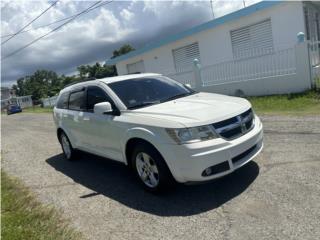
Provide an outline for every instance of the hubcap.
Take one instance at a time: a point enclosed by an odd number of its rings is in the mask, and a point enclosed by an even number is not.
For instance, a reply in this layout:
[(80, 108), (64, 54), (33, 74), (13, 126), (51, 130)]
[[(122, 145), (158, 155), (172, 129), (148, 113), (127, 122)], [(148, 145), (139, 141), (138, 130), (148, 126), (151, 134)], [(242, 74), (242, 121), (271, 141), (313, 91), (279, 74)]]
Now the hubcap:
[(64, 153), (68, 159), (71, 157), (71, 147), (69, 142), (66, 136), (63, 134), (61, 138), (62, 147), (64, 152)]
[(159, 184), (159, 173), (156, 165), (153, 159), (147, 154), (143, 152), (137, 154), (136, 159), (136, 168), (139, 176), (144, 183), (145, 184), (149, 187), (154, 188)]

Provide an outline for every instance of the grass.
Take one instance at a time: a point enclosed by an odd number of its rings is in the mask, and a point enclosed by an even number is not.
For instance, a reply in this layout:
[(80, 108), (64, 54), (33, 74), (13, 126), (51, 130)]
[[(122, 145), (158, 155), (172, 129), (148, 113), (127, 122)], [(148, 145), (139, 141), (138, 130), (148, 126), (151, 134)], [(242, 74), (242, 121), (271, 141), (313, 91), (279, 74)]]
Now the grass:
[(249, 97), (248, 99), (252, 104), (253, 108), (258, 114), (281, 115), (320, 115), (320, 93), (315, 91), (308, 91), (308, 92), (296, 94), (279, 95), (259, 97)]
[(52, 107), (42, 107), (44, 108), (37, 106), (33, 107), (31, 107), (29, 108), (23, 109), (23, 113), (52, 113), (53, 109)]
[(8, 240), (22, 240), (20, 239), (29, 240), (63, 240), (77, 240), (83, 238), (80, 234), (71, 229), (68, 225), (54, 209), (40, 204), (35, 198), (33, 194), (24, 186), (18, 180), (8, 176), (7, 174), (1, 171), (1, 218), (2, 225), (1, 230), (1, 238)]

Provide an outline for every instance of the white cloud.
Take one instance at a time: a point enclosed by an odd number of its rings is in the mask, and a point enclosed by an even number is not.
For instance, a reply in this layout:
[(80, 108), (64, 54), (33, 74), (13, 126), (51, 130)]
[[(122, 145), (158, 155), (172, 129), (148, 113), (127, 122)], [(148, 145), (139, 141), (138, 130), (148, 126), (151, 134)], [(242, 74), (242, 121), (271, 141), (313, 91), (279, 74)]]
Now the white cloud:
[(121, 17), (126, 21), (129, 21), (133, 19), (134, 15), (135, 14), (126, 9), (123, 9), (120, 13)]

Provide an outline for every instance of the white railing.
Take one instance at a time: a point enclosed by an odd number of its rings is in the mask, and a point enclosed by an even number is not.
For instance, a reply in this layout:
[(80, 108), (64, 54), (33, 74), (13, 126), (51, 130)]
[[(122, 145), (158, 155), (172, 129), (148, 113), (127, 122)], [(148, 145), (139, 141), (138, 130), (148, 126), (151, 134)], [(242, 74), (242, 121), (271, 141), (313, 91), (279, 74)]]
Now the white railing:
[(195, 81), (193, 65), (192, 62), (184, 67), (177, 70), (173, 69), (165, 69), (163, 68), (156, 71), (157, 72), (163, 74), (163, 75), (173, 79), (183, 84), (190, 84), (194, 89), (195, 85)]
[(206, 66), (201, 68), (201, 78), (203, 86), (219, 85), (224, 84), (247, 81), (255, 80), (272, 77), (279, 76), (296, 74), (295, 51), (293, 47), (288, 49), (282, 50), (265, 55), (258, 56), (237, 60), (220, 63), (214, 65)]
[(47, 98), (43, 99), (42, 100), (43, 106), (46, 107), (51, 107), (55, 105), (56, 101), (58, 96), (54, 96), (52, 97)]
[(195, 87), (194, 72), (193, 70), (189, 70), (189, 71), (174, 73), (164, 74), (167, 76), (183, 84), (189, 84), (192, 86), (190, 87)]

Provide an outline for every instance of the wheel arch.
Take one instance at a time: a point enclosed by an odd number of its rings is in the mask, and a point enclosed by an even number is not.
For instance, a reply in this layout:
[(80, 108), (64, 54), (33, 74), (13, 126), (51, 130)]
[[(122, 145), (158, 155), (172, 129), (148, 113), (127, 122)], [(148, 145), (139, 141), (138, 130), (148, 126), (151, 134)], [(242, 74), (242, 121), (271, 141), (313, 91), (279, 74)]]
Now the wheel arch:
[[(139, 137), (133, 137), (129, 139), (128, 139), (125, 145), (125, 157), (127, 165), (131, 168), (132, 167), (131, 156), (132, 153), (135, 147), (140, 144), (144, 144), (149, 146), (151, 147), (164, 159), (162, 155), (159, 151), (154, 145), (154, 144), (147, 140), (143, 138)], [(165, 159), (164, 161), (166, 162)]]
[(56, 134), (59, 142), (61, 143), (60, 135), (61, 133), (65, 133), (66, 134), (64, 130), (63, 129), (59, 127), (58, 129), (57, 127)]

